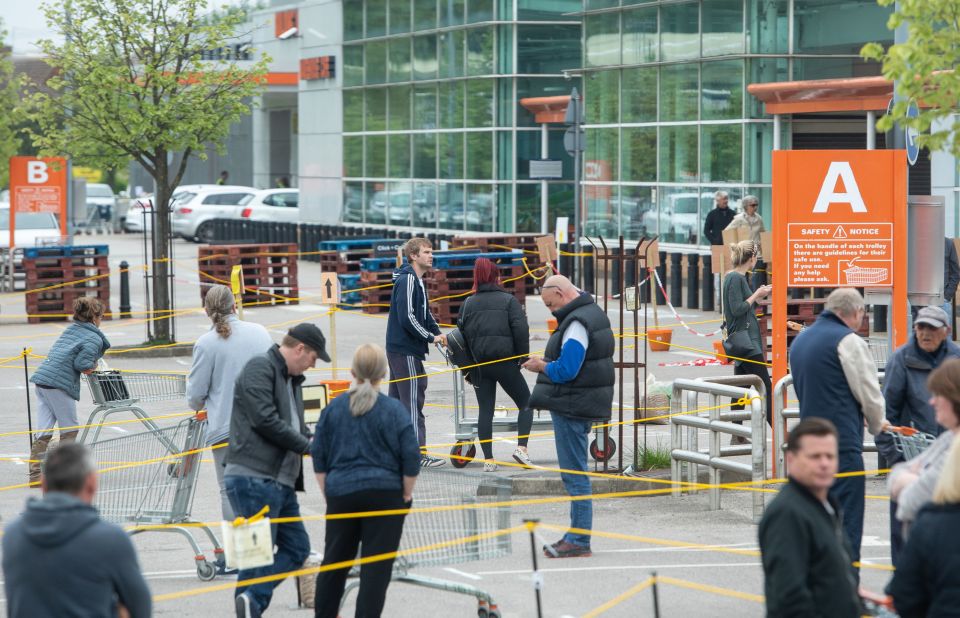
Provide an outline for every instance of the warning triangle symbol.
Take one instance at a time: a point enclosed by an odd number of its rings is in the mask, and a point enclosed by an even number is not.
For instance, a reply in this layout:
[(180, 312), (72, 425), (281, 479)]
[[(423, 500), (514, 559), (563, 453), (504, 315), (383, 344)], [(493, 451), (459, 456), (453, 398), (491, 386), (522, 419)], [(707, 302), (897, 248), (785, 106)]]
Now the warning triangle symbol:
[(846, 238), (848, 237), (843, 227), (844, 226), (838, 226), (834, 235), (833, 234), (833, 238), (841, 239)]

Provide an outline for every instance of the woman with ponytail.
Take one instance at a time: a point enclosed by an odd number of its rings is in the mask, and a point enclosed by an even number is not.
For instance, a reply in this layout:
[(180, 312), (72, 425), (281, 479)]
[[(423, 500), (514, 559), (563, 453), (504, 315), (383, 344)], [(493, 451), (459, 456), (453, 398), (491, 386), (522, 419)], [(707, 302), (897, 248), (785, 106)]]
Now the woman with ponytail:
[[(316, 478), (327, 502), (327, 515), (387, 510), (402, 510), (411, 507), (414, 484), (420, 469), (420, 450), (409, 412), (400, 402), (381, 393), (380, 386), (387, 373), (387, 357), (382, 347), (372, 344), (362, 344), (355, 352), (352, 365), (353, 384), (346, 394), (335, 398), (322, 412), (316, 427), (311, 452)], [(327, 519), (323, 565), (353, 561), (357, 556), (358, 546), (363, 557), (393, 552), (399, 547), (405, 513), (381, 516)], [(393, 559), (362, 564), (356, 616), (376, 617), (382, 614), (387, 588), (391, 579)], [(317, 575), (315, 616), (333, 618), (337, 616), (350, 566), (321, 572)]]
[(226, 521), (233, 521), (234, 515), (223, 483), (224, 461), (227, 450), (224, 446), (228, 438), (236, 377), (251, 358), (268, 350), (274, 343), (263, 325), (239, 320), (236, 315), (234, 297), (230, 288), (223, 285), (213, 285), (208, 290), (204, 300), (204, 309), (213, 324), (211, 330), (200, 337), (194, 345), (192, 365), (187, 380), (186, 393), (188, 404), (194, 411), (206, 408), (208, 420), (206, 431), (206, 446), (213, 446), (212, 455), (220, 491), (222, 515)]

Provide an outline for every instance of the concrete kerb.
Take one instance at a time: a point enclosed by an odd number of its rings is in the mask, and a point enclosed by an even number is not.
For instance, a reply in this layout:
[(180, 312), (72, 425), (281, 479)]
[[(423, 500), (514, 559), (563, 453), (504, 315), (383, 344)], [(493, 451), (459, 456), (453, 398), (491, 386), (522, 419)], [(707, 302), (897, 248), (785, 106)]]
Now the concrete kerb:
[(193, 347), (193, 343), (181, 343), (152, 348), (151, 344), (138, 344), (112, 347), (106, 358), (109, 361), (116, 361), (122, 358), (133, 358), (142, 359), (159, 358), (188, 357), (192, 355)]

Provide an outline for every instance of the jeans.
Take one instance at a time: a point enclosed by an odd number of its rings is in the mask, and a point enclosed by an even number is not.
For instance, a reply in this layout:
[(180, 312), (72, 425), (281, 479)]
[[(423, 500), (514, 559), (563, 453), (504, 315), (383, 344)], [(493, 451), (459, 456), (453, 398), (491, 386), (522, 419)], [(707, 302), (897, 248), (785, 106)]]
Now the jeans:
[[(238, 575), (235, 597), (245, 592), (262, 612), (270, 605), (273, 589), (280, 584), (280, 580), (246, 586), (241, 585), (243, 581), (300, 569), (310, 554), (310, 542), (302, 520), (289, 523), (271, 524), (271, 531), (276, 550), (273, 564), (253, 569), (241, 570)], [(229, 475), (224, 478), (227, 493), (234, 511), (240, 517), (250, 517), (258, 513), (264, 506), (269, 505), (269, 518), (300, 518), (300, 509), (294, 489), (270, 479)]]
[[(593, 425), (591, 421), (567, 417), (551, 411), (559, 467), (564, 470), (587, 472), (587, 440)], [(592, 530), (592, 500), (575, 500), (570, 502), (571, 529)], [(568, 495), (573, 496), (592, 495), (591, 481), (586, 475), (561, 472), (561, 479)], [(586, 547), (590, 547), (590, 534), (567, 532), (562, 539), (569, 543)]]
[[(865, 506), (865, 478), (861, 476), (839, 477), (829, 491), (830, 495), (836, 499), (841, 509), (844, 534), (851, 547), (851, 562), (859, 562), (864, 520)], [(850, 452), (846, 453), (840, 452), (838, 473), (853, 472), (862, 472), (864, 468), (862, 454)], [(859, 580), (859, 569), (854, 568), (855, 575)]]

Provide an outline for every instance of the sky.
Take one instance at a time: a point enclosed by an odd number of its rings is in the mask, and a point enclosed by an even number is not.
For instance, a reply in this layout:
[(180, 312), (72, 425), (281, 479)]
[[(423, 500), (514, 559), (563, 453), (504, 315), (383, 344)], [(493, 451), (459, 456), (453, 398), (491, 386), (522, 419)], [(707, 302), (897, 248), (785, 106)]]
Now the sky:
[(44, 17), (40, 9), (42, 0), (0, 0), (0, 17), (3, 21), (3, 27), (7, 31), (6, 44), (12, 45), (16, 54), (24, 54), (37, 53), (34, 41), (49, 36)]

